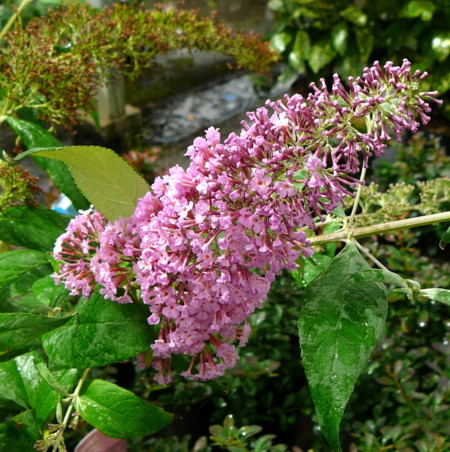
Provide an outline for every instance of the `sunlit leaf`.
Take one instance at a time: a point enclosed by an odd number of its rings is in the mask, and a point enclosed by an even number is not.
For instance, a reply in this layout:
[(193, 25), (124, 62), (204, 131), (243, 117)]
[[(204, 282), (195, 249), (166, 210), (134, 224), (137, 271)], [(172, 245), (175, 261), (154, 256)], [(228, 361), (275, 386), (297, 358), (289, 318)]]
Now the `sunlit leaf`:
[(44, 157), (62, 161), (67, 164), (79, 188), (90, 202), (110, 221), (114, 221), (120, 217), (128, 217), (134, 212), (138, 199), (146, 194), (149, 189), (147, 182), (126, 162), (113, 151), (106, 148), (95, 146), (70, 146), (56, 148), (34, 149), (21, 154), (17, 159), (21, 159), (29, 155)]

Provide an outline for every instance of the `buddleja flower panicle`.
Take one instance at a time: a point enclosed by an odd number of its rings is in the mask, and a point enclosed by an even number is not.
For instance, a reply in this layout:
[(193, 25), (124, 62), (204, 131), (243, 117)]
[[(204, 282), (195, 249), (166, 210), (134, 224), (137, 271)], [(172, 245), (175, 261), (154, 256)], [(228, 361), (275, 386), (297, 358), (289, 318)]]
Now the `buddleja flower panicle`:
[[(403, 129), (416, 130), (416, 115), (424, 124), (428, 119), (429, 108), (427, 102), (435, 93), (421, 93), (417, 84), (422, 76), (418, 73), (410, 74), (410, 63), (405, 61), (400, 68), (388, 63), (382, 68), (377, 63), (356, 80), (350, 79), (347, 90), (336, 75), (330, 91), (324, 81), (305, 98), (298, 94), (276, 102), (267, 101), (265, 106), (249, 113), (239, 135), (232, 133), (222, 142), (219, 131), (210, 127), (204, 137), (197, 137), (187, 151), (192, 163), (186, 170), (175, 165), (166, 176), (157, 178), (148, 193), (140, 199), (133, 216), (103, 227), (98, 236), (98, 247), (93, 258), (81, 260), (90, 270), (105, 297), (121, 302), (131, 302), (130, 285), (140, 288), (140, 297), (150, 310), (149, 323), (159, 329), (158, 337), (152, 346), (157, 381), (163, 383), (171, 380), (171, 356), (177, 354), (193, 355), (190, 366), (182, 375), (200, 379), (216, 378), (237, 361), (236, 341), (243, 347), (251, 330), (246, 320), (264, 301), (274, 278), (284, 269), (295, 269), (300, 256), (310, 256), (313, 252), (301, 228), (315, 229), (315, 220), (344, 204), (344, 200), (360, 182), (354, 176), (372, 155), (382, 154), (389, 139), (389, 126), (399, 135)], [(362, 131), (354, 125), (362, 117), (366, 119), (366, 129)], [(62, 264), (66, 279), (73, 262)]]

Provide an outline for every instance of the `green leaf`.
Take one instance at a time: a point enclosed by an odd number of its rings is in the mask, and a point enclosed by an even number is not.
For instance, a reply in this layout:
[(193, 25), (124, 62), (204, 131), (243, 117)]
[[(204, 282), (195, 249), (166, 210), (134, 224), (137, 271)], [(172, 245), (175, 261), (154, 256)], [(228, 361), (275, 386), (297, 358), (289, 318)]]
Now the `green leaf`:
[(339, 55), (344, 56), (346, 52), (347, 48), (348, 40), (348, 30), (347, 26), (344, 22), (340, 22), (334, 26), (331, 30), (331, 41), (333, 48), (337, 51)]
[(23, 276), (31, 270), (42, 266), (49, 265), (49, 260), (47, 255), (41, 252), (26, 250), (16, 250), (12, 251), (6, 252), (0, 254), (0, 289), (8, 286), (13, 281)]
[(292, 41), (293, 39), (293, 35), (289, 33), (285, 32), (281, 32), (274, 35), (271, 39), (270, 45), (271, 47), (272, 48), (280, 53), (283, 53)]
[(14, 359), (0, 363), (0, 401), (12, 401), (23, 408), (28, 408), (28, 397), (19, 371), (17, 368), (17, 364)]
[(275, 11), (283, 10), (284, 8), (284, 4), (283, 0), (269, 0), (268, 5), (267, 5), (270, 10)]
[(365, 26), (367, 22), (367, 16), (359, 7), (355, 6), (351, 6), (340, 12), (341, 16), (358, 26), (361, 27)]
[(445, 61), (450, 54), (450, 32), (442, 32), (440, 33), (436, 33), (433, 37), (431, 43), (431, 47), (432, 53), (435, 59), (439, 61)]
[(0, 214), (0, 238), (3, 242), (40, 251), (51, 251), (57, 238), (64, 232), (68, 224), (70, 217), (61, 214), (42, 206), (36, 207), (21, 206), (12, 208)]
[(134, 212), (138, 199), (144, 196), (149, 190), (147, 182), (126, 162), (113, 151), (106, 148), (94, 146), (69, 146), (67, 147), (35, 149), (23, 153), (15, 159), (19, 160), (30, 155), (60, 160), (67, 164), (79, 188), (90, 202), (111, 222), (121, 217), (127, 218)]
[(445, 304), (450, 306), (450, 290), (443, 289), (439, 288), (430, 288), (428, 289), (421, 289), (419, 295), (420, 295), (429, 299), (437, 301)]
[(349, 244), (336, 256), (328, 267), (305, 289), (305, 304), (299, 317), (299, 331), (303, 363), (315, 405), (321, 429), (333, 450), (340, 451), (339, 432), (339, 425), (347, 403), (358, 377), (364, 369), (371, 352), (381, 336), (387, 312), (386, 292), (382, 284), (370, 281), (370, 267), (360, 255), (354, 244)]
[(443, 251), (445, 247), (445, 244), (450, 243), (450, 227), (449, 227), (444, 234), (439, 243), (439, 246)]
[(9, 361), (17, 357), (36, 350), (40, 348), (41, 347), (41, 343), (39, 339), (27, 343), (26, 346), (15, 349), (10, 351), (2, 352), (0, 354), (0, 363)]
[[(342, 224), (338, 221), (332, 221), (325, 225), (323, 232), (325, 234), (331, 233), (337, 231), (342, 228)], [(327, 256), (334, 257), (337, 247), (337, 242), (331, 242), (333, 243), (328, 243), (324, 245), (324, 251)], [(340, 206), (331, 212), (337, 217), (344, 218), (346, 215), (344, 209)]]
[[(41, 157), (33, 156), (33, 160), (43, 169), (58, 188), (69, 197), (76, 209), (86, 209), (90, 206), (83, 195), (77, 187), (72, 176), (64, 163), (59, 161), (49, 160)], [(7, 121), (10, 126), (24, 142), (28, 149), (39, 147), (46, 147), (61, 146), (61, 144), (54, 136), (38, 125), (31, 122), (12, 117), (7, 117)]]
[(413, 18), (420, 16), (422, 21), (429, 21), (431, 20), (436, 9), (436, 5), (429, 1), (409, 1), (404, 7), (400, 13), (400, 17)]
[(4, 301), (9, 298), (19, 296), (31, 290), (31, 287), (35, 280), (47, 275), (52, 272), (52, 268), (49, 262), (49, 257), (45, 254), (41, 252), (29, 250), (15, 250), (7, 252), (0, 253), (0, 301)]
[(101, 380), (94, 380), (83, 386), (81, 391), (78, 405), (78, 409), (83, 419), (107, 436), (118, 438), (126, 438), (139, 437), (157, 432), (173, 420), (173, 415), (152, 404), (141, 399), (132, 393), (112, 383)]
[(10, 400), (24, 408), (31, 408), (37, 429), (43, 427), (59, 401), (59, 396), (55, 388), (66, 396), (80, 375), (79, 369), (69, 369), (50, 373), (41, 356), (38, 352), (34, 351), (0, 364), (0, 401)]
[(68, 321), (69, 317), (63, 318), (51, 318), (40, 315), (25, 313), (0, 313), (0, 355), (24, 347), (30, 342), (38, 338), (49, 331), (59, 327)]
[(336, 53), (331, 47), (330, 43), (327, 41), (322, 41), (312, 46), (311, 49), (308, 60), (310, 66), (314, 73), (316, 73), (322, 68), (332, 61), (336, 54)]
[[(36, 424), (39, 428), (43, 428), (51, 417), (55, 410), (57, 405), (60, 401), (60, 395), (49, 385), (45, 379), (42, 379), (39, 384), (35, 392), (34, 411), (33, 409)], [(80, 369), (65, 369), (61, 370), (53, 371), (51, 375), (57, 383), (60, 389), (66, 392), (69, 392), (80, 377)], [(44, 363), (40, 363), (40, 365), (44, 365)]]
[(368, 28), (356, 28), (355, 31), (357, 45), (362, 61), (365, 62), (367, 61), (373, 49), (374, 45), (374, 35), (372, 31)]
[(49, 275), (35, 281), (32, 286), (32, 290), (34, 295), (35, 301), (35, 305), (40, 306), (46, 306), (52, 308), (65, 306), (63, 305), (72, 298), (68, 290), (62, 285), (56, 285), (53, 279)]
[(303, 30), (298, 30), (295, 39), (294, 45), (288, 57), (289, 64), (297, 71), (302, 73), (306, 71), (305, 60), (309, 57), (310, 47), (310, 41), (309, 36), (307, 32)]
[(60, 384), (52, 373), (48, 368), (44, 362), (40, 362), (36, 364), (36, 368), (42, 378), (53, 390), (62, 395), (67, 397), (69, 394), (65, 388)]
[(333, 258), (325, 254), (318, 253), (314, 253), (311, 257), (304, 260), (304, 264), (301, 272), (297, 271), (292, 272), (294, 277), (300, 285), (302, 287), (306, 287), (322, 272), (325, 267), (329, 265)]
[(29, 353), (19, 356), (11, 360), (0, 364), (0, 400), (11, 400), (24, 408), (29, 408), (33, 407), (36, 388), (39, 384), (41, 379), (35, 367), (35, 362), (43, 360), (37, 350)]
[(32, 412), (29, 410), (19, 414), (11, 419), (0, 425), (0, 450), (5, 451), (12, 451), (30, 452), (35, 450), (33, 446), (39, 438), (39, 432), (33, 418)]
[(110, 300), (105, 300), (99, 293), (94, 293), (88, 300), (82, 298), (75, 309), (77, 313), (71, 320), (61, 327), (45, 335), (43, 339), (43, 346), (52, 363), (62, 367), (71, 367), (84, 368), (100, 366), (113, 363), (133, 357), (149, 348), (154, 339), (154, 333), (152, 327), (148, 325), (147, 320), (148, 313), (140, 304), (120, 304)]

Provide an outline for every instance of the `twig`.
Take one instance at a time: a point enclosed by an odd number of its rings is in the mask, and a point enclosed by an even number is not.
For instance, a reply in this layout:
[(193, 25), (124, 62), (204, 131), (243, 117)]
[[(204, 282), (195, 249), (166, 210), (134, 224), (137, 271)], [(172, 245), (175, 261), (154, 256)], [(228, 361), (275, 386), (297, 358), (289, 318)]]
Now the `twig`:
[(400, 230), (445, 222), (450, 222), (450, 211), (438, 213), (439, 214), (426, 215), (418, 217), (370, 226), (356, 228), (350, 231), (346, 228), (335, 232), (315, 237), (308, 238), (311, 245), (317, 245), (326, 243), (330, 243), (338, 241), (348, 241), (349, 235), (353, 238), (357, 239), (365, 237), (393, 232)]

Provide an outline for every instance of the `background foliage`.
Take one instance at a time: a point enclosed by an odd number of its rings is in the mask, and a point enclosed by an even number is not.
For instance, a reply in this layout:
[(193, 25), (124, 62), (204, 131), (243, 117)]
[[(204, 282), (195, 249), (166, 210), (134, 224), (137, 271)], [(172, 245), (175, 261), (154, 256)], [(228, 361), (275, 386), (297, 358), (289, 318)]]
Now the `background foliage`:
[[(125, 334), (114, 356), (98, 337), (114, 339), (116, 332), (107, 326), (116, 315), (115, 306), (94, 295), (95, 309), (88, 309), (85, 302), (69, 295), (61, 286), (55, 287), (48, 275), (54, 270), (47, 253), (69, 219), (44, 207), (31, 209), (33, 182), (28, 175), (1, 172), (9, 194), (16, 192), (17, 198), (5, 197), (0, 222), (0, 237), (8, 243), (30, 249), (1, 253), (0, 270), (10, 272), (1, 282), (0, 293), (2, 322), (18, 322), (19, 332), (0, 331), (0, 410), (5, 421), (0, 428), (0, 448), (30, 450), (49, 420), (58, 412), (61, 399), (73, 389), (80, 376), (79, 369), (52, 369), (46, 374), (46, 358), (31, 349), (38, 347), (37, 337), (44, 333), (43, 345), (49, 355), (64, 361), (69, 355), (58, 335), (83, 331), (86, 340), (81, 345), (93, 347), (99, 360), (88, 364), (101, 367), (93, 371), (94, 380), (81, 390), (81, 409), (86, 420), (97, 426), (92, 410), (102, 410), (107, 421), (99, 426), (116, 435), (124, 434), (119, 428), (133, 428), (133, 423), (111, 426), (112, 415), (102, 395), (106, 392), (119, 403), (125, 400), (138, 411), (141, 418), (150, 421), (161, 406), (179, 419), (159, 436), (146, 437), (152, 428), (139, 429), (130, 443), (130, 450), (181, 451), (195, 450), (266, 451), (296, 450), (294, 446), (321, 451), (328, 449), (317, 426), (317, 421), (298, 350), (298, 332), (295, 320), (303, 304), (305, 281), (296, 274), (285, 273), (275, 282), (264, 310), (256, 313), (251, 320), (254, 331), (237, 367), (218, 381), (201, 383), (178, 379), (170, 386), (155, 385), (147, 371), (141, 371), (133, 362), (113, 363), (144, 349), (149, 329), (130, 337)], [(398, 293), (389, 298), (389, 314), (383, 337), (351, 399), (342, 424), (344, 448), (353, 451), (389, 450), (431, 452), (450, 449), (449, 412), (448, 340), (450, 323), (446, 306), (423, 300), (412, 303)], [(344, 73), (357, 72), (366, 61), (390, 51), (393, 58), (417, 55), (420, 66), (434, 71), (442, 85), (447, 80), (441, 69), (448, 60), (447, 36), (437, 21), (446, 15), (441, 2), (411, 1), (399, 11), (396, 2), (360, 3), (345, 1), (330, 3), (304, 1), (283, 2), (271, 0), (270, 5), (281, 20), (273, 41), (295, 70), (327, 74), (332, 65)], [(83, 53), (94, 47), (95, 40), (79, 31), (95, 20), (101, 24), (96, 40), (104, 38), (116, 18), (112, 12), (100, 16), (88, 7), (26, 25), (27, 16), (4, 43), (0, 59), (3, 81), (13, 92), (2, 91), (3, 111), (13, 115), (7, 121), (28, 147), (58, 145), (45, 130), (36, 128), (44, 120), (51, 124), (73, 125), (77, 108), (93, 109), (91, 92), (102, 80), (90, 61), (83, 60)], [(370, 178), (383, 188), (400, 181), (409, 184), (409, 202), (399, 210), (381, 209), (386, 203), (369, 192), (366, 196), (367, 213), (402, 219), (420, 200), (420, 183), (448, 176), (449, 158), (437, 137), (422, 135), (396, 146), (396, 162), (378, 162)], [(172, 27), (186, 24), (186, 30), (198, 34), (198, 45), (220, 48), (236, 42), (236, 55), (246, 48), (239, 62), (254, 68), (266, 64), (265, 52), (252, 54), (253, 47), (225, 32), (215, 41), (216, 31), (208, 20), (195, 29), (196, 17), (185, 13), (165, 17), (154, 12), (166, 42), (155, 39), (154, 49), (131, 45), (124, 35), (118, 34), (98, 54), (97, 64), (117, 64), (125, 71), (141, 70), (141, 58), (181, 45)], [(365, 243), (392, 270), (407, 278), (420, 279), (424, 286), (448, 287), (449, 265), (436, 248), (443, 229), (426, 229), (373, 239)], [(14, 64), (35, 65), (38, 52), (50, 52), (51, 56), (42, 71), (27, 80), (14, 73)], [(310, 275), (321, 270), (337, 249), (329, 245), (309, 268)], [(86, 39), (77, 42), (61, 24), (70, 16), (81, 27), (77, 32)], [(124, 325), (124, 331), (145, 325), (145, 315), (130, 307), (130, 325)], [(83, 421), (68, 437), (67, 444), (70, 450), (89, 429)], [(79, 86), (72, 85), (72, 65), (86, 64)], [(130, 36), (137, 22), (118, 8)], [(438, 208), (449, 210), (448, 196), (439, 197)], [(77, 321), (66, 316), (76, 308), (81, 314)], [(21, 224), (25, 233), (13, 234)], [(40, 224), (31, 234), (30, 224)], [(430, 207), (437, 200), (425, 199)], [(22, 47), (25, 55), (16, 55)]]
[[(409, 59), (416, 68), (427, 71), (431, 74), (425, 84), (438, 90), (441, 96), (450, 90), (449, 64), (450, 60), (450, 33), (448, 27), (450, 20), (450, 8), (447, 0), (419, 0), (397, 1), (384, 0), (376, 1), (340, 0), (331, 2), (324, 0), (270, 0), (267, 5), (275, 13), (276, 27), (271, 39), (272, 46), (282, 53), (289, 66), (289, 73), (305, 73), (309, 79), (317, 79), (317, 75), (328, 75), (336, 72), (345, 77), (358, 75), (368, 63), (376, 60), (383, 61), (391, 60), (398, 64), (405, 58)], [(444, 105), (448, 115), (449, 105), (447, 101)]]

